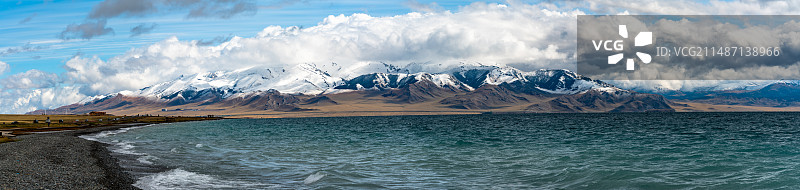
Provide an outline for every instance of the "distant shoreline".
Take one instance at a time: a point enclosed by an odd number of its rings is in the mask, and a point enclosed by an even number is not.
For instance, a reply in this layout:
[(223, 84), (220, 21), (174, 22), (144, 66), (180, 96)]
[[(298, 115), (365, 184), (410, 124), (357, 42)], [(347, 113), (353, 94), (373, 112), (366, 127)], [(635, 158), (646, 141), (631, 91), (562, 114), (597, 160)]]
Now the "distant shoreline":
[(772, 112), (777, 113), (796, 113), (800, 111), (794, 110), (773, 110), (775, 111), (765, 110), (737, 111), (690, 111), (680, 110), (682, 111), (666, 112), (653, 111), (651, 112), (532, 112), (496, 111), (465, 111), (461, 112), (439, 111), (352, 111), (330, 112), (307, 112), (295, 113), (291, 112), (285, 113), (262, 113), (242, 114), (220, 115), (219, 116), (229, 119), (258, 119), (281, 118), (314, 118), (337, 117), (370, 117), (393, 116), (419, 116), (454, 115), (474, 115), (497, 114), (598, 114), (609, 113), (618, 114), (616, 113), (624, 114), (628, 113), (635, 114), (673, 113), (755, 113), (764, 112), (768, 113)]

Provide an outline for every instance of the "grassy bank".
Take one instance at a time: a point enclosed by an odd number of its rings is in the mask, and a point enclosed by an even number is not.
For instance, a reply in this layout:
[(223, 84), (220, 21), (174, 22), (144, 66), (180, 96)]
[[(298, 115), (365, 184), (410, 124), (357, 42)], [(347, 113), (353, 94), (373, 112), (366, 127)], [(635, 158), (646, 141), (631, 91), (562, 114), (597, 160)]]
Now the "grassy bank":
[[(96, 127), (130, 123), (162, 123), (192, 121), (211, 120), (222, 119), (218, 117), (191, 117), (169, 116), (122, 116), (104, 115), (100, 116), (80, 115), (16, 115), (0, 114), (0, 132), (13, 135), (23, 135), (35, 132), (44, 132), (68, 130), (73, 130)], [(0, 143), (13, 141), (13, 138), (1, 137)], [(49, 116), (50, 122), (49, 124), (46, 122)]]
[(0, 137), (0, 143), (11, 142), (16, 141), (8, 137)]

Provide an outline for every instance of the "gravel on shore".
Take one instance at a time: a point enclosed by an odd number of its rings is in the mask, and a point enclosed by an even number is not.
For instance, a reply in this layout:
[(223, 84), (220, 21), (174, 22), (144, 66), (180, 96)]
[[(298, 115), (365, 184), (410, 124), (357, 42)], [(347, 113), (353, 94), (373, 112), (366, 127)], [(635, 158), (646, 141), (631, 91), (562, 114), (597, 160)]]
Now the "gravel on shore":
[(0, 143), (0, 189), (139, 189), (131, 185), (137, 181), (119, 166), (117, 159), (111, 156), (107, 148), (108, 144), (84, 139), (77, 136), (103, 131), (136, 126), (146, 124), (124, 124), (118, 125), (92, 128), (79, 130), (25, 135), (16, 137), (17, 142)]

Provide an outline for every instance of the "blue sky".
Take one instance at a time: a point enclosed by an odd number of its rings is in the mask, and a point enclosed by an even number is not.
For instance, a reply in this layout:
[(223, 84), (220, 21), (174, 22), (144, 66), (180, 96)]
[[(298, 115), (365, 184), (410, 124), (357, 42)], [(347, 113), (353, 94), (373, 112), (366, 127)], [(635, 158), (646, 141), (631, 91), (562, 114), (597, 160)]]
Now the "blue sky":
[[(230, 36), (251, 37), (270, 25), (289, 26), (313, 26), (329, 15), (364, 13), (374, 16), (388, 16), (404, 14), (412, 11), (408, 1), (400, 0), (378, 1), (257, 1), (259, 7), (254, 15), (236, 15), (228, 19), (214, 18), (186, 18), (187, 11), (167, 11), (141, 16), (121, 16), (108, 19), (106, 26), (113, 29), (113, 33), (86, 39), (63, 40), (58, 36), (69, 24), (79, 24), (87, 20), (89, 13), (100, 1), (57, 0), (53, 1), (33, 1), (1, 0), (0, 5), (0, 33), (3, 37), (0, 41), (0, 52), (11, 50), (29, 49), (23, 52), (10, 53), (0, 56), (0, 60), (9, 64), (9, 71), (0, 74), (0, 78), (34, 69), (54, 73), (64, 72), (63, 63), (68, 59), (77, 54), (85, 56), (97, 56), (104, 60), (123, 53), (129, 49), (141, 47), (174, 36), (182, 40), (200, 40), (209, 41), (219, 37), (224, 39)], [(467, 1), (448, 0), (434, 2), (445, 10), (456, 10), (460, 7), (473, 2)], [(155, 24), (155, 28), (149, 33), (131, 37), (130, 29), (141, 24), (148, 26)], [(419, 4), (432, 4), (430, 0), (419, 0)]]

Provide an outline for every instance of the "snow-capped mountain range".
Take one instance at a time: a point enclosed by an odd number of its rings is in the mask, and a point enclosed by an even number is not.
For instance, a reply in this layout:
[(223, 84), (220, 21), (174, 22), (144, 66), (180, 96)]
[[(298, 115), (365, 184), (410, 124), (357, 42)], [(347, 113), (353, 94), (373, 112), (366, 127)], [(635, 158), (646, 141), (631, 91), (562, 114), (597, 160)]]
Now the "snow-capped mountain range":
[(541, 70), (530, 72), (524, 72), (511, 67), (505, 67), (463, 64), (437, 73), (420, 72), (410, 73), (414, 70), (406, 67), (420, 67), (413, 64), (403, 68), (383, 63), (367, 65), (364, 72), (377, 71), (356, 76), (351, 72), (341, 72), (342, 68), (333, 63), (321, 68), (313, 64), (302, 64), (295, 67), (286, 69), (257, 67), (231, 71), (221, 71), (201, 73), (182, 76), (173, 80), (154, 85), (135, 91), (123, 91), (121, 95), (144, 97), (159, 99), (169, 99), (179, 96), (183, 96), (190, 92), (212, 91), (226, 98), (237, 95), (274, 90), (289, 94), (327, 94), (345, 92), (356, 90), (375, 90), (396, 88), (420, 81), (430, 81), (440, 87), (450, 87), (470, 91), (487, 84), (494, 85), (518, 82), (529, 84), (542, 91), (554, 94), (574, 94), (584, 92), (591, 89), (606, 90), (621, 90), (608, 84), (598, 81), (594, 81), (567, 70)]
[[(796, 81), (781, 81), (765, 84), (744, 85), (743, 90), (698, 92), (665, 91), (661, 92), (646, 91), (642, 92), (621, 88), (605, 82), (588, 78), (564, 69), (538, 70), (527, 72), (509, 66), (494, 66), (475, 63), (462, 63), (451, 65), (424, 63), (412, 63), (402, 67), (384, 63), (359, 63), (344, 67), (335, 63), (322, 64), (304, 64), (281, 68), (257, 67), (228, 71), (205, 72), (188, 75), (133, 91), (126, 91), (89, 98), (77, 103), (54, 109), (61, 113), (83, 113), (102, 110), (118, 114), (150, 113), (157, 111), (167, 114), (188, 114), (181, 112), (165, 112), (161, 110), (195, 110), (196, 114), (205, 114), (204, 110), (211, 110), (215, 114), (229, 113), (288, 112), (301, 112), (315, 110), (319, 113), (325, 113), (342, 111), (368, 113), (384, 111), (390, 112), (415, 110), (425, 113), (433, 109), (443, 113), (457, 113), (466, 110), (499, 110), (514, 112), (606, 112), (693, 111), (700, 111), (706, 108), (671, 101), (700, 103), (716, 105), (781, 106), (800, 105), (800, 101), (792, 95), (800, 89)], [(748, 90), (752, 86), (760, 86), (759, 90)], [(30, 112), (35, 115), (45, 110)], [(727, 106), (721, 106), (717, 108), (731, 108)], [(415, 105), (409, 108), (404, 105)]]
[[(344, 68), (335, 63), (325, 64), (303, 64), (287, 68), (274, 68), (258, 67), (229, 71), (207, 72), (181, 76), (173, 80), (157, 84), (134, 91), (126, 91), (89, 98), (77, 103), (53, 109), (60, 113), (84, 113), (92, 111), (109, 111), (116, 114), (151, 113), (158, 110), (196, 110), (200, 115), (203, 110), (213, 109), (213, 114), (269, 111), (286, 112), (299, 112), (312, 110), (345, 111), (358, 111), (366, 113), (385, 110), (391, 112), (392, 108), (401, 105), (415, 105), (413, 109), (428, 113), (432, 108), (441, 112), (467, 110), (483, 110), (502, 109), (507, 111), (558, 112), (585, 112), (671, 110), (669, 101), (658, 95), (644, 94), (618, 88), (604, 82), (587, 78), (568, 70), (560, 69), (525, 72), (508, 66), (489, 66), (476, 63), (461, 63), (448, 66), (426, 63), (414, 63), (401, 67), (384, 63), (366, 63)], [(30, 113), (37, 114), (46, 110), (38, 110)]]

